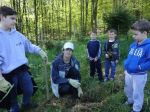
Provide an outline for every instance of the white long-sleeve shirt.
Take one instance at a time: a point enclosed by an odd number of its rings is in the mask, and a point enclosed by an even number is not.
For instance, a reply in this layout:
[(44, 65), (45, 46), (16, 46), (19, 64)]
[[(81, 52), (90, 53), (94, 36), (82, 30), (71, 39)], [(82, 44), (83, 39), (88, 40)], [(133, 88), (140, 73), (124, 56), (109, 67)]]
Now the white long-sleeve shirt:
[(31, 43), (24, 35), (17, 31), (15, 30), (17, 29), (13, 29), (9, 32), (3, 31), (5, 30), (0, 29), (0, 71), (4, 74), (10, 73), (11, 71), (24, 64), (27, 64), (28, 62), (28, 60), (25, 53), (27, 52), (32, 53), (39, 54), (39, 52), (41, 49), (41, 48)]

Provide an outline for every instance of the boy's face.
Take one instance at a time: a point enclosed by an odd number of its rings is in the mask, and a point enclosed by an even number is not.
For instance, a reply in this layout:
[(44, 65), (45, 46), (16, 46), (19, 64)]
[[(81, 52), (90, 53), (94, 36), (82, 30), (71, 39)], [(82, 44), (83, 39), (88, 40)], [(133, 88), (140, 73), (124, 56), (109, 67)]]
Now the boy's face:
[(132, 30), (132, 36), (135, 40), (140, 41), (144, 40), (147, 35), (147, 33), (145, 32), (142, 33), (142, 32), (136, 30)]
[(17, 16), (15, 15), (10, 15), (6, 16), (1, 16), (1, 20), (0, 18), (1, 21), (0, 21), (2, 25), (5, 29), (9, 29), (14, 28), (16, 24), (16, 20)]
[(64, 49), (63, 53), (65, 58), (66, 58), (70, 59), (72, 55), (73, 51), (72, 49), (68, 48), (66, 49)]
[(108, 37), (111, 39), (115, 39), (117, 35), (113, 32), (108, 32)]
[(92, 32), (90, 36), (92, 40), (93, 39), (96, 39), (96, 34)]

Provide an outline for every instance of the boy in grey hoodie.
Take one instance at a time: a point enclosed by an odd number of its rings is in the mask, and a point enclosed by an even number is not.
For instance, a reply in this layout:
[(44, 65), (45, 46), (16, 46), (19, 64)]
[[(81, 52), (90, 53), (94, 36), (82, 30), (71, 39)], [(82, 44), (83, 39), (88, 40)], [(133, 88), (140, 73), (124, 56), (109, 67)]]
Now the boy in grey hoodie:
[[(18, 85), (20, 86), (23, 92), (23, 96), (22, 107), (26, 109), (28, 109), (33, 106), (31, 102), (31, 97), (33, 93), (33, 85), (31, 79), (31, 77), (28, 72), (28, 60), (25, 53), (27, 52), (32, 53), (39, 54), (42, 58), (43, 60), (47, 61), (47, 54), (39, 47), (33, 44), (21, 33), (17, 31), (16, 31), (15, 27), (17, 15), (17, 12), (11, 8), (6, 6), (2, 6), (1, 8), (0, 6), (0, 76), (6, 81), (0, 85), (4, 85), (6, 89), (9, 88), (9, 84), (14, 85), (13, 90), (12, 88), (10, 103), (11, 103), (10, 110), (12, 112), (19, 112), (20, 110), (20, 108), (17, 101), (17, 89)], [(0, 90), (4, 90), (3, 88)]]

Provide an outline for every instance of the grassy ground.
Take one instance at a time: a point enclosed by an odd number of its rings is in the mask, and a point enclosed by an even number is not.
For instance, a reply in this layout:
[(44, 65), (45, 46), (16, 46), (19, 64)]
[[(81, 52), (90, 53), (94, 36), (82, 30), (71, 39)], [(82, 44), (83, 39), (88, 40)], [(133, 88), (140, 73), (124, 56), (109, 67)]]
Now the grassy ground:
[[(30, 64), (31, 70), (34, 76), (39, 88), (37, 92), (33, 98), (33, 102), (34, 101), (39, 103), (39, 107), (35, 110), (31, 110), (31, 112), (35, 111), (36, 112), (129, 112), (131, 108), (122, 104), (126, 101), (126, 98), (123, 91), (124, 83), (123, 65), (123, 61), (125, 58), (127, 53), (128, 47), (132, 40), (128, 41), (125, 39), (120, 39), (120, 44), (121, 58), (119, 64), (117, 65), (117, 69), (116, 78), (114, 82), (108, 81), (110, 82), (102, 83), (99, 82), (97, 77), (93, 78), (92, 80), (89, 76), (89, 67), (88, 62), (86, 58), (86, 44), (88, 40), (88, 38), (81, 41), (73, 40), (75, 44), (75, 48), (74, 55), (76, 56), (80, 63), (81, 67), (81, 73), (82, 81), (81, 81), (84, 94), (82, 98), (80, 100), (76, 100), (76, 101), (70, 98), (70, 96), (63, 98), (58, 99), (54, 97), (50, 87), (50, 99), (48, 102), (46, 99), (45, 87), (45, 83), (43, 80), (44, 77), (43, 66), (41, 63), (41, 60), (39, 56), (31, 55), (28, 56)], [(61, 50), (61, 46), (62, 46), (64, 42), (57, 42), (53, 41), (49, 47), (48, 54), (50, 63)], [(150, 80), (148, 80), (145, 91), (144, 110), (143, 112), (149, 112), (150, 110), (150, 90), (149, 92), (150, 84)], [(103, 70), (104, 72), (104, 58), (102, 58), (102, 60)], [(50, 74), (50, 65), (48, 65), (48, 74)], [(104, 39), (103, 38), (102, 41), (102, 45), (104, 41)], [(49, 81), (49, 87), (50, 85), (50, 79)]]

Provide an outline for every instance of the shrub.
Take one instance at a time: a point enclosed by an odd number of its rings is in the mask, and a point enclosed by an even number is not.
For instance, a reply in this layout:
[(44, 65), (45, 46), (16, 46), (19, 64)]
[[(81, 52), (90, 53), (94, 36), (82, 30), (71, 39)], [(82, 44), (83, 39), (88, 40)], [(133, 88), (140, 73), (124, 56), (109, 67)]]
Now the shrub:
[(121, 8), (117, 10), (117, 11), (106, 14), (105, 13), (103, 19), (106, 24), (107, 24), (108, 28), (109, 29), (113, 28), (115, 29), (120, 33), (127, 33), (127, 32), (129, 29), (132, 23), (135, 19), (135, 17), (129, 13), (129, 11), (125, 9), (121, 9)]
[(63, 44), (61, 41), (52, 41), (50, 40), (46, 42), (45, 45), (45, 46), (47, 50), (51, 50), (55, 48), (57, 52), (58, 51), (61, 51)]

